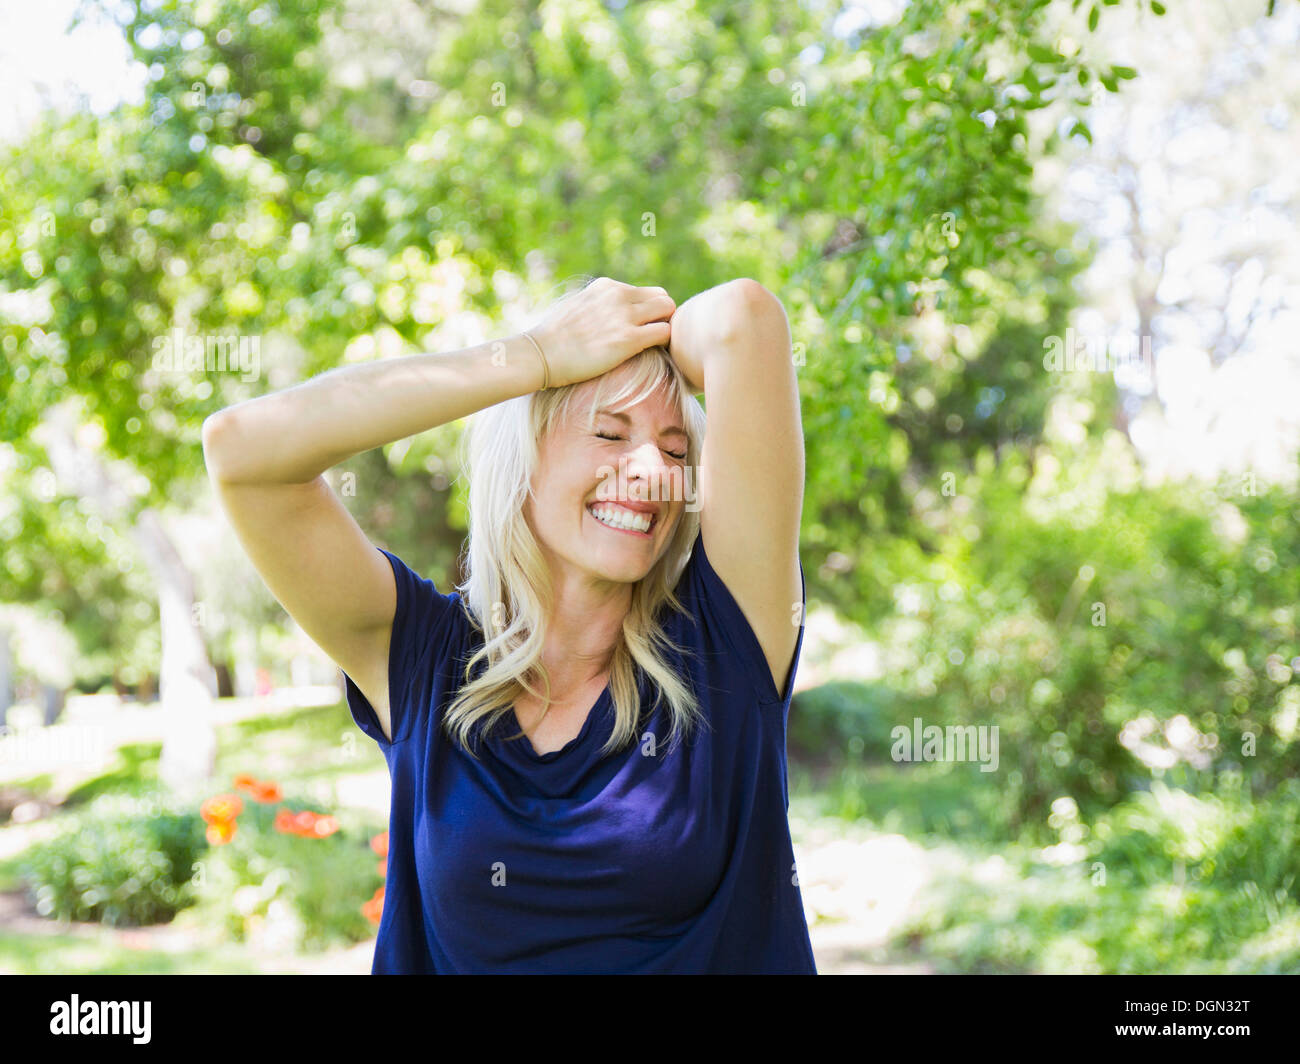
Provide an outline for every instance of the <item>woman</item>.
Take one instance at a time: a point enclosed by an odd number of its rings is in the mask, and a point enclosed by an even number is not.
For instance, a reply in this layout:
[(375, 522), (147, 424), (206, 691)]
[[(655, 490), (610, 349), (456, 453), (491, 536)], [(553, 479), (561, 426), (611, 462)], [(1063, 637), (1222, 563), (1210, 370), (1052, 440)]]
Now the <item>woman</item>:
[[(536, 329), (448, 354), (422, 354), (334, 370), (296, 387), (230, 407), (205, 421), (202, 437), (210, 476), (231, 524), (272, 593), (343, 671), (350, 713), (386, 755), (392, 782), (388, 868), (373, 973), (534, 972), (815, 973), (787, 823), (785, 727), (802, 634), (803, 580), (797, 550), (803, 483), (803, 447), (788, 324), (780, 302), (757, 282), (740, 278), (699, 294), (678, 308), (664, 290), (600, 278), (556, 304)], [(449, 595), (370, 543), (320, 474), (351, 455), (478, 412), (471, 423), (468, 578)]]

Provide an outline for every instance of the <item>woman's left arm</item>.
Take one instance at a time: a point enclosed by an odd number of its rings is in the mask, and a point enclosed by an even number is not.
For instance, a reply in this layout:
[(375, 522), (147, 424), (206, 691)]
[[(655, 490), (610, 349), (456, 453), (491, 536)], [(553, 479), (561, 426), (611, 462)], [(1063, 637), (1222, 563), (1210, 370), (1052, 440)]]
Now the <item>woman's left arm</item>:
[(798, 547), (804, 485), (804, 447), (789, 324), (780, 300), (759, 283), (744, 277), (705, 291), (679, 306), (670, 320), (670, 354), (697, 390), (703, 390), (708, 422), (698, 478), (701, 527), (710, 563), (732, 593), (759, 640), (779, 694), (784, 694), (802, 617)]

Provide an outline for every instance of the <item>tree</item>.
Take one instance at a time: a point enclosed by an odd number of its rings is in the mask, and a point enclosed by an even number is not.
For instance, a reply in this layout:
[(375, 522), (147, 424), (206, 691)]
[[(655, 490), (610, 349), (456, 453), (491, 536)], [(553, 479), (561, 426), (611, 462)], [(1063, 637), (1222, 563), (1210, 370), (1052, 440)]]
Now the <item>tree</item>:
[[(819, 561), (860, 556), (866, 486), (900, 483), (925, 419), (890, 416), (903, 394), (918, 406), (1003, 334), (1003, 306), (1017, 300), (1028, 317), (1043, 313), (1043, 294), (1017, 291), (1054, 250), (1033, 223), (1038, 206), (1029, 181), (1039, 144), (1025, 116), (1056, 101), (1081, 108), (1090, 67), (1046, 40), (1046, 1), (912, 0), (892, 23), (847, 23), (812, 5), (642, 3), (611, 10), (591, 0), (523, 5), (488, 0), (461, 16), (411, 13), (377, 25), (356, 16), (377, 9), (324, 0), (279, 0), (275, 14), (255, 0), (129, 0), (117, 10), (136, 58), (151, 71), (144, 105), (47, 121), (7, 155), (0, 182), (0, 337), (10, 369), (0, 384), (0, 426), (30, 463), (44, 463), (37, 428), (59, 401), (71, 398), (101, 441), (102, 463), (128, 462), (139, 476), (140, 494), (87, 491), (153, 558), (163, 636), (164, 698), (182, 715), (214, 690), (191, 585), (156, 513), (195, 502), (203, 488), (199, 425), (213, 410), (348, 361), (481, 339), (520, 305), (573, 274), (608, 274), (685, 295), (735, 276), (754, 276), (780, 293), (791, 313), (809, 444), (806, 544)], [(389, 463), (438, 468), (452, 433), (388, 448)], [(406, 40), (394, 64), (378, 69), (408, 32), (429, 43), (426, 70)], [(63, 433), (64, 469), (73, 469), (71, 427)], [(901, 534), (881, 554), (914, 549)], [(901, 373), (903, 350), (920, 356)]]

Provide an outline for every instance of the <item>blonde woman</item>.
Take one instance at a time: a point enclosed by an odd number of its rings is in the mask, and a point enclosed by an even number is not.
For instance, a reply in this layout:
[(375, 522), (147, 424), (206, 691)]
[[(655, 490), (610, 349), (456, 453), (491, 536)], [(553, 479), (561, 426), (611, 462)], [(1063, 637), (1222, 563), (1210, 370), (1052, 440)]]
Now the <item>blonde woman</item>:
[[(751, 279), (727, 282), (677, 306), (664, 290), (600, 278), (555, 304), (533, 330), (451, 353), (415, 355), (335, 370), (295, 387), (233, 406), (204, 422), (203, 443), (210, 476), (229, 520), (270, 591), (343, 671), (352, 718), (386, 755), (392, 782), (387, 877), (373, 973), (816, 973), (788, 830), (785, 730), (802, 633), (804, 586), (797, 548), (803, 485), (803, 446), (788, 323), (780, 301)], [(321, 475), (349, 456), (472, 414), (468, 461), (470, 523), (466, 581), (450, 594), (371, 544)]]

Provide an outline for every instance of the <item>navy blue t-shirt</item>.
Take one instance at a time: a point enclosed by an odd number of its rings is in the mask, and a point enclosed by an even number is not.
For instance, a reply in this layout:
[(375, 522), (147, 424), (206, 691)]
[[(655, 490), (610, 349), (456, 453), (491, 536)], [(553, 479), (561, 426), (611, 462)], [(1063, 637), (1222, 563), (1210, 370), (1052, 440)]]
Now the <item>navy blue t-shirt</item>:
[[(639, 742), (604, 758), (599, 751), (612, 732), (614, 712), (608, 687), (592, 709), (579, 735), (561, 749), (537, 755), (509, 712), (476, 743), (477, 762), (440, 728), (443, 713), (460, 686), (464, 663), (483, 640), (463, 611), (459, 594), (445, 595), (386, 550), (398, 591), (388, 668), (393, 742), (384, 736), (372, 706), (345, 673), (346, 698), (355, 723), (384, 751), (391, 777), (388, 864), (372, 974), (531, 973), (817, 973), (795, 869), (787, 812), (786, 724), (803, 635), (801, 626), (785, 694), (778, 692), (757, 637), (705, 554), (700, 536), (676, 588), (687, 614), (664, 607), (664, 631), (687, 654), (672, 654), (671, 664), (692, 682), (704, 719), (669, 752), (670, 722), (666, 699), (641, 726)], [(642, 678), (642, 713), (654, 700), (647, 680)]]

